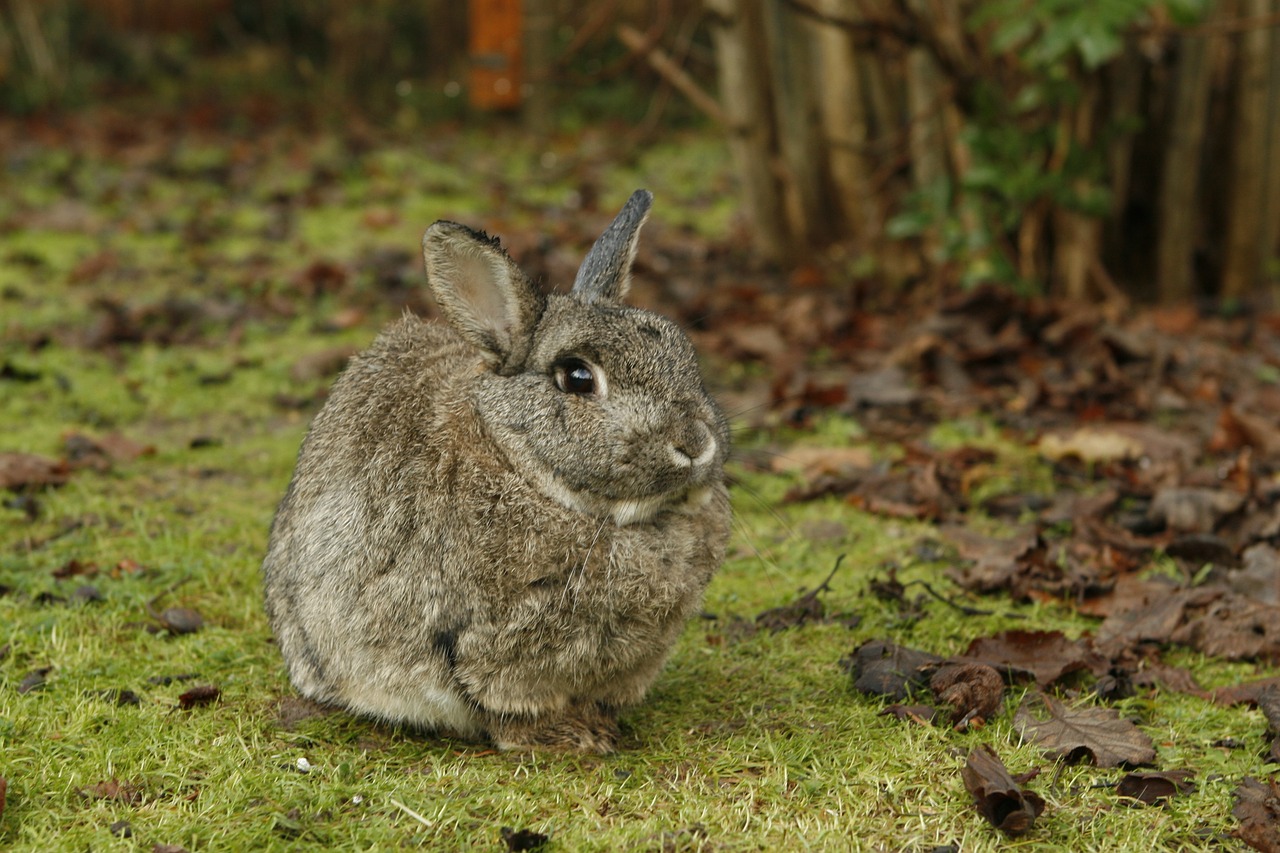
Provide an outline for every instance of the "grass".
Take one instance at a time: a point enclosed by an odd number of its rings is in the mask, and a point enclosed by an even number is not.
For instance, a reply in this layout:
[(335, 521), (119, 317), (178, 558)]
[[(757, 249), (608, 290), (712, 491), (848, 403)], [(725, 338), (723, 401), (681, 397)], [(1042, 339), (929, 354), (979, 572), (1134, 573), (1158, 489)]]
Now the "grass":
[[(38, 492), (35, 521), (15, 502), (0, 512), (0, 648), (0, 776), (8, 779), (0, 848), (16, 850), (135, 850), (161, 843), (204, 849), (500, 848), (502, 827), (546, 834), (551, 850), (927, 850), (953, 844), (965, 851), (1232, 848), (1232, 793), (1243, 775), (1259, 774), (1265, 724), (1257, 710), (1220, 708), (1174, 693), (1143, 694), (1121, 705), (1155, 740), (1160, 768), (1195, 768), (1198, 790), (1163, 807), (1123, 807), (1109, 788), (1119, 771), (1056, 765), (1018, 737), (1006, 714), (975, 733), (902, 723), (880, 714), (885, 702), (856, 693), (838, 661), (864, 640), (885, 638), (942, 654), (960, 651), (974, 638), (1009, 627), (1058, 628), (1075, 637), (1093, 624), (1064, 607), (984, 599), (991, 616), (967, 616), (931, 600), (916, 621), (869, 593), (870, 582), (895, 563), (902, 581), (925, 580), (943, 590), (942, 565), (914, 555), (929, 526), (868, 516), (836, 500), (782, 507), (787, 479), (735, 467), (738, 526), (727, 563), (708, 591), (707, 618), (691, 624), (646, 704), (626, 715), (623, 749), (607, 758), (513, 754), (337, 714), (300, 716), (262, 612), (258, 570), (272, 513), (286, 485), (310, 413), (279, 405), (281, 395), (311, 400), (328, 379), (294, 380), (289, 369), (303, 354), (369, 341), (388, 309), (341, 333), (316, 331), (336, 302), (306, 303), (295, 316), (252, 317), (232, 341), (215, 332), (184, 346), (145, 344), (98, 350), (75, 345), (99, 295), (142, 301), (191, 288), (172, 249), (148, 252), (171, 237), (107, 229), (88, 238), (47, 228), (0, 233), (0, 289), (7, 288), (0, 361), (40, 374), (32, 383), (0, 379), (0, 449), (59, 455), (66, 432), (121, 432), (157, 451), (106, 471), (79, 470), (64, 487)], [(398, 149), (312, 206), (291, 245), (263, 248), (274, 258), (264, 288), (280, 288), (313, 255), (352, 258), (363, 244), (352, 232), (360, 199), (390, 193), (414, 173), (414, 152)], [(980, 743), (992, 744), (1014, 773), (1043, 768), (1031, 786), (1049, 801), (1045, 815), (1023, 840), (1006, 840), (977, 815), (959, 777), (965, 754)], [(841, 553), (847, 556), (825, 599), (830, 612), (859, 615), (853, 629), (835, 622), (743, 637), (737, 625), (821, 582)], [(484, 210), (482, 191), (445, 157), (426, 174), (439, 193), (379, 241), (392, 245), (455, 197), (459, 208)], [(220, 164), (216, 151), (191, 147), (189, 170), (152, 188), (133, 219), (190, 214), (180, 190), (197, 167)], [(240, 257), (261, 221), (241, 214), (258, 196), (250, 189), (222, 203), (230, 231), (205, 250), (214, 259)], [(135, 272), (86, 286), (65, 283), (76, 262), (103, 245), (129, 255)], [(1251, 678), (1256, 668), (1183, 654), (1176, 658), (1209, 686)], [(193, 635), (157, 633), (147, 605), (197, 609), (206, 625)], [(811, 434), (780, 439), (815, 443), (865, 442), (853, 422), (823, 419)], [(937, 442), (1000, 444), (982, 424), (959, 424), (937, 432)], [(1021, 450), (1008, 447), (996, 469), (1021, 482), (1041, 482)], [(640, 160), (654, 186), (691, 182), (687, 159), (664, 175), (659, 156)], [(219, 701), (182, 711), (180, 695), (205, 683), (221, 689)], [(36, 157), (26, 175), (32, 199), (46, 193), (45, 162)], [(235, 295), (235, 264), (230, 260), (205, 286)], [(509, 169), (503, 142), (490, 142), (475, 157)], [(96, 573), (59, 580), (53, 573), (74, 559)], [(102, 600), (75, 604), (71, 593), (82, 584), (94, 584)], [(48, 666), (45, 685), (20, 693), (25, 676)], [(272, 172), (281, 186), (306, 184), (295, 172)], [(695, 143), (695, 162), (712, 162), (707, 143)], [(119, 690), (136, 693), (137, 705), (115, 703)], [(745, 444), (777, 442), (780, 436), (744, 436)]]

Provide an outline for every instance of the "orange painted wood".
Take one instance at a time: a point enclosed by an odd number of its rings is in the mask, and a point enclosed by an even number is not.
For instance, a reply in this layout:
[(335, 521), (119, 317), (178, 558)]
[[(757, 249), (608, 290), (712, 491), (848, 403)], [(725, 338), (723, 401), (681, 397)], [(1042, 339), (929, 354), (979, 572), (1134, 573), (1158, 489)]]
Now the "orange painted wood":
[(485, 110), (502, 110), (519, 108), (521, 99), (522, 71), (521, 37), (522, 33), (522, 0), (469, 0), (469, 101), (474, 108)]

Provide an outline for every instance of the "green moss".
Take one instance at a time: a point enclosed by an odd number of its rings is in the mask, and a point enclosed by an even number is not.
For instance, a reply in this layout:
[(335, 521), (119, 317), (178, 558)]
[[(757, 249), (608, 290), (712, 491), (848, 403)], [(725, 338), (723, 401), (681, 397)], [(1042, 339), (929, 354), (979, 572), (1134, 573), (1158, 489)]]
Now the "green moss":
[[(146, 849), (158, 842), (202, 849), (385, 849), (396, 846), (495, 849), (502, 826), (546, 832), (553, 850), (932, 849), (1180, 849), (1213, 846), (1231, 829), (1232, 792), (1242, 775), (1259, 773), (1265, 724), (1256, 710), (1219, 708), (1163, 690), (1122, 705), (1156, 741), (1159, 766), (1195, 768), (1199, 790), (1162, 808), (1125, 808), (1104, 788), (1119, 772), (1055, 765), (1017, 735), (1006, 714), (981, 731), (961, 734), (880, 717), (883, 701), (856, 694), (838, 661), (864, 640), (882, 637), (943, 654), (961, 651), (973, 638), (1011, 627), (1057, 628), (1075, 637), (1097, 626), (1063, 605), (968, 598), (943, 579), (947, 564), (917, 557), (930, 525), (873, 517), (835, 499), (788, 506), (780, 502), (793, 480), (733, 467), (736, 528), (729, 558), (647, 702), (626, 716), (623, 751), (609, 758), (513, 755), (335, 714), (282, 723), (281, 704), (293, 697), (261, 609), (258, 573), (272, 512), (285, 488), (308, 418), (329, 378), (294, 379), (298, 358), (340, 345), (364, 346), (393, 308), (373, 309), (362, 324), (336, 334), (315, 331), (348, 294), (292, 302), (293, 315), (262, 310), (262, 300), (285, 295), (298, 271), (320, 256), (348, 264), (369, 246), (414, 252), (422, 225), (441, 215), (488, 223), (495, 179), (510, 185), (514, 222), (577, 191), (527, 140), (472, 136), (347, 159), (341, 146), (323, 139), (294, 158), (282, 143), (226, 187), (211, 174), (239, 165), (216, 146), (191, 145), (122, 202), (123, 165), (37, 153), (12, 195), (25, 205), (57, 198), (48, 176), (69, 172), (100, 232), (18, 229), (0, 235), (0, 291), (7, 290), (0, 361), (39, 375), (32, 383), (0, 379), (0, 449), (60, 455), (65, 433), (122, 433), (156, 452), (36, 493), (36, 520), (19, 504), (0, 510), (0, 648), (0, 774), (10, 783), (0, 833), (5, 850)], [(724, 227), (730, 206), (722, 141), (689, 137), (602, 177), (606, 208), (643, 183), (667, 199), (660, 219), (705, 233)], [(978, 817), (958, 776), (965, 752), (981, 742), (993, 744), (1013, 772), (1045, 768), (1032, 784), (1050, 803), (1029, 837), (1010, 843)], [(83, 346), (97, 298), (144, 306), (171, 296), (245, 308), (241, 320), (202, 314), (191, 343)], [(942, 425), (930, 437), (935, 447), (985, 446), (997, 456), (978, 489), (1050, 489), (1043, 462), (981, 421)], [(758, 614), (820, 584), (842, 553), (846, 559), (823, 597), (829, 612), (860, 616), (854, 629), (834, 622), (775, 633), (741, 631)], [(925, 594), (917, 581), (991, 614), (971, 617), (926, 595), (917, 619), (870, 591), (892, 563), (911, 597)], [(871, 443), (855, 422), (829, 417), (786, 443), (867, 447), (877, 459), (899, 459), (900, 449)], [(269, 240), (264, 206), (277, 193), (315, 192), (290, 238)], [(156, 633), (146, 605), (163, 593), (155, 607), (194, 607), (206, 626), (186, 637)], [(1172, 656), (1209, 686), (1244, 680), (1259, 671), (1183, 652)], [(76, 263), (106, 248), (120, 258), (114, 270), (81, 285), (67, 280)], [(180, 711), (179, 695), (201, 683), (220, 687), (219, 702)], [(400, 221), (377, 233), (361, 222), (368, 204), (393, 208)], [(83, 793), (112, 780), (134, 786), (123, 800)], [(181, 228), (202, 216), (217, 226), (196, 242)], [(74, 559), (97, 573), (58, 580), (53, 573)], [(82, 584), (94, 584), (102, 600), (76, 605), (72, 593)], [(47, 666), (45, 685), (20, 694), (23, 678)], [(776, 435), (743, 435), (744, 448), (773, 446)], [(116, 705), (110, 691), (133, 690), (140, 704)], [(113, 836), (110, 825), (129, 822), (132, 838)], [(583, 155), (564, 145), (556, 163)], [(1214, 746), (1231, 736), (1243, 747)]]

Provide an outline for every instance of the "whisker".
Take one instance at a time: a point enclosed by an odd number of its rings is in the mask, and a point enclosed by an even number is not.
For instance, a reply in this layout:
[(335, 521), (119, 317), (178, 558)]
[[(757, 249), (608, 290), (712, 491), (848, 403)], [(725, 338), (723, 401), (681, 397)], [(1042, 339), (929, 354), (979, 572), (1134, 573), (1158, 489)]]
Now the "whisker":
[(577, 583), (574, 583), (575, 571), (571, 571), (562, 592), (561, 605), (563, 605), (571, 587), (574, 587), (573, 606), (570, 612), (575, 612), (578, 604), (578, 595), (585, 580), (588, 564), (593, 551), (608, 520), (608, 516), (602, 516), (600, 522), (581, 562), (576, 571)]

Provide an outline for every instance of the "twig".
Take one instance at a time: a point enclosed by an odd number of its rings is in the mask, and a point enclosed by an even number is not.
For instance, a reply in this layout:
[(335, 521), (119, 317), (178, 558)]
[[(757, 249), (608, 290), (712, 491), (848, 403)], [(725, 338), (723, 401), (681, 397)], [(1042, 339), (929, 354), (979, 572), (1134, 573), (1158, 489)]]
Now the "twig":
[(434, 828), (434, 823), (409, 807), (394, 798), (388, 798), (389, 802), (420, 823), (425, 827), (430, 828)]
[(716, 99), (703, 91), (691, 77), (661, 49), (650, 44), (643, 34), (626, 24), (620, 24), (616, 30), (619, 39), (633, 52), (644, 55), (651, 67), (671, 85), (682, 94), (696, 107), (722, 126), (728, 128), (731, 124)]
[(935, 591), (928, 582), (921, 580), (914, 580), (903, 585), (904, 590), (912, 586), (920, 586), (932, 597), (968, 616), (987, 616), (1000, 615), (1010, 618), (1026, 618), (1025, 614), (1013, 613), (1014, 612), (1000, 614), (996, 611), (976, 608), (961, 604)]

